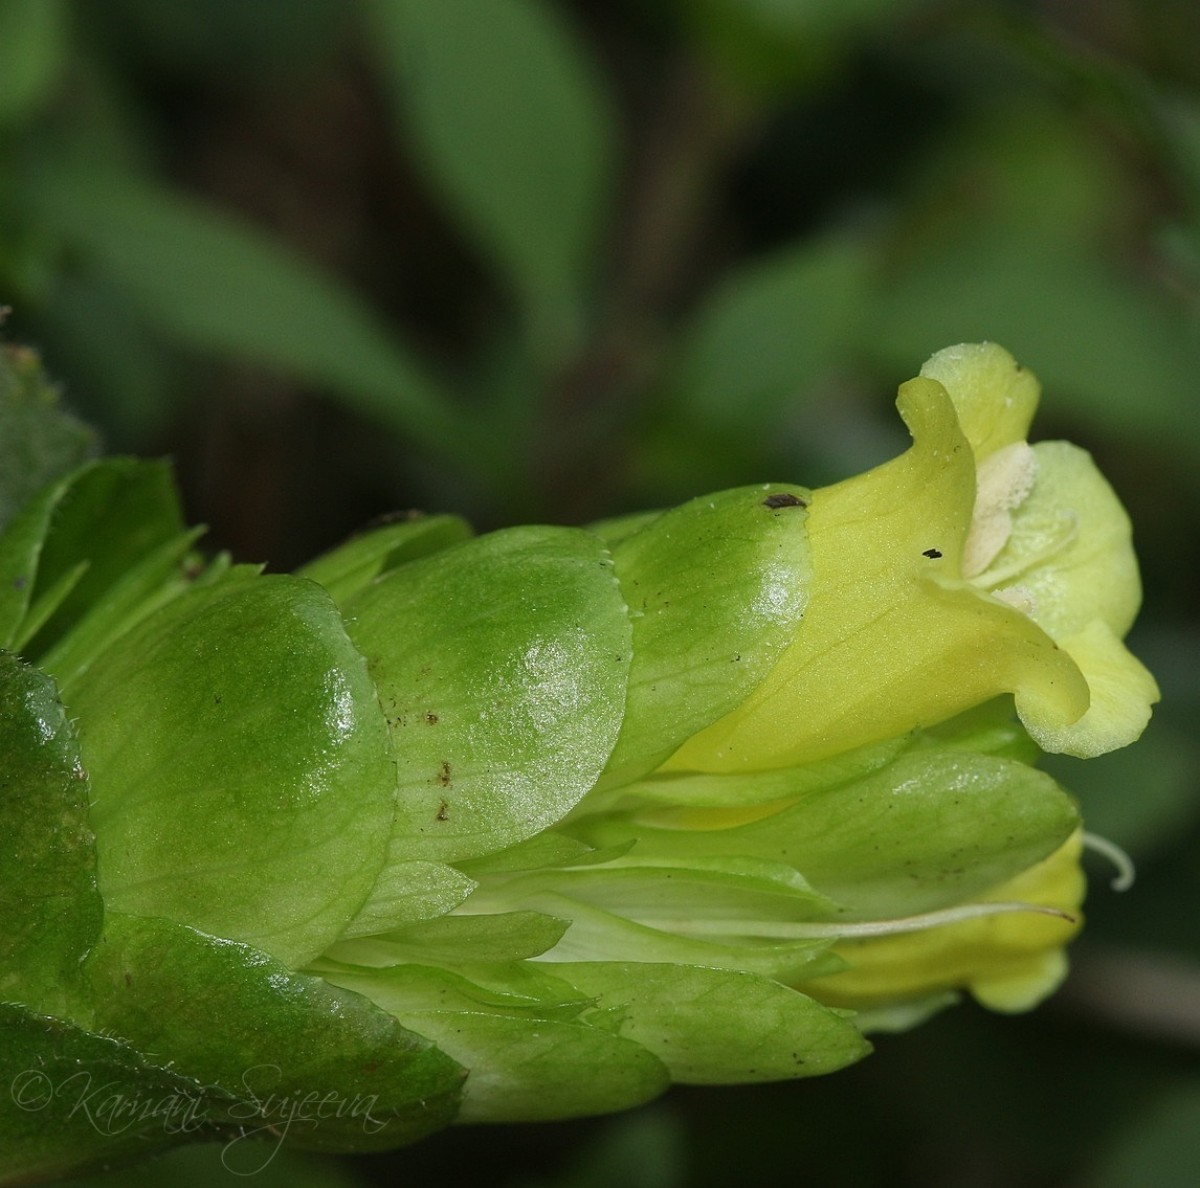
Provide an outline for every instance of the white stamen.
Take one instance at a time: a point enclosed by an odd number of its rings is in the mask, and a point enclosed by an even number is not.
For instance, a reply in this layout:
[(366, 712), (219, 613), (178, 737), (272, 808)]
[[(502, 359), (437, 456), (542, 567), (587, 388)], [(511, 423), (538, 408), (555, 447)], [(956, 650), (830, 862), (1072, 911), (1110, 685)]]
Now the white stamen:
[(971, 526), (965, 543), (962, 564), (964, 577), (969, 579), (982, 573), (1007, 543), (1012, 530), (1011, 511), (1020, 505), (1028, 495), (1036, 478), (1037, 462), (1032, 448), (1024, 441), (1012, 443), (986, 458), (978, 467), (975, 503)]

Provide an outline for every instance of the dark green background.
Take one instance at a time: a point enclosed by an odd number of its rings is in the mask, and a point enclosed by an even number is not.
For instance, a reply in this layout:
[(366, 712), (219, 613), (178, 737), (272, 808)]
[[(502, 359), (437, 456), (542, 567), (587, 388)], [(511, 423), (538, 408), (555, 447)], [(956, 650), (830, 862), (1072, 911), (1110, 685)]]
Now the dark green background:
[[(1136, 888), (1117, 898), (1096, 867), (1088, 926), (1066, 989), (1032, 1017), (1002, 1020), (967, 1005), (906, 1036), (882, 1038), (866, 1063), (830, 1078), (776, 1088), (678, 1091), (635, 1115), (548, 1127), (452, 1130), (408, 1151), (332, 1164), (273, 1160), (254, 1183), (432, 1184), (688, 1186), (748, 1182), (825, 1185), (1192, 1185), (1200, 1176), (1200, 795), (1198, 791), (1200, 416), (1200, 9), (1190, 0), (1011, 3), (977, 0), (0, 0), (0, 304), (11, 305), (5, 338), (40, 348), (74, 408), (101, 428), (110, 449), (175, 458), (191, 520), (210, 523), (212, 545), (289, 570), (378, 513), (409, 507), (465, 513), (483, 528), (524, 521), (576, 522), (754, 480), (824, 483), (884, 459), (905, 444), (891, 396), (933, 350), (960, 340), (999, 340), (1044, 381), (1040, 436), (1067, 436), (1091, 449), (1132, 511), (1148, 594), (1133, 646), (1158, 675), (1167, 700), (1133, 752), (1052, 768), (1082, 800), (1090, 827), (1127, 847), (1140, 867)], [(200, 1150), (145, 1169), (146, 1183), (214, 1182)]]

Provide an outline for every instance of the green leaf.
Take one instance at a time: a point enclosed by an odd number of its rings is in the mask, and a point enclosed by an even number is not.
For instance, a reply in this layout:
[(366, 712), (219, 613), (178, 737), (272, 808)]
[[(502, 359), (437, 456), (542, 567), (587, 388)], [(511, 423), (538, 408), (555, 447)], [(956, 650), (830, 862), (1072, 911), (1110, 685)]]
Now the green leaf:
[(231, 939), (249, 941), (293, 965), (315, 956), (338, 936), (367, 900), (383, 867), (394, 813), (394, 769), (386, 729), (365, 661), (347, 639), (340, 616), (327, 595), (311, 582), (284, 576), (258, 577), (235, 570), (214, 585), (193, 589), (147, 619), (99, 658), (77, 683), (68, 708), (79, 721), (85, 763), (90, 771), (102, 891), (110, 908), (136, 914), (161, 915)]
[(29, 500), (49, 483), (81, 465), (96, 449), (96, 434), (61, 407), (58, 390), (47, 381), (36, 353), (27, 349), (0, 347), (0, 530), (4, 529), (15, 515)]
[(28, 118), (49, 96), (67, 57), (67, 4), (61, 0), (6, 0), (0, 7), (0, 125), (11, 125)]
[(606, 549), (585, 530), (532, 527), (501, 531), (408, 564), (385, 575), (346, 603), (347, 630), (370, 664), (397, 754), (400, 801), (395, 831), (408, 845), (410, 858), (455, 861), (506, 847), (555, 823), (594, 785), (613, 747), (622, 720), (630, 655), (630, 627)]
[(298, 576), (317, 582), (339, 606), (379, 576), (407, 562), (436, 552), (470, 537), (471, 531), (466, 522), (455, 516), (424, 516), (414, 512), (397, 522), (369, 529), (315, 559), (296, 571)]
[(687, 333), (673, 379), (686, 419), (720, 432), (732, 432), (765, 443), (784, 417), (797, 417), (821, 380), (846, 358), (860, 330), (869, 291), (869, 255), (865, 243), (841, 237), (796, 244), (764, 260), (756, 261), (728, 279), (708, 299)]
[(96, 885), (96, 853), (88, 820), (87, 781), (76, 736), (49, 677), (6, 653), (0, 655), (0, 830), (0, 1000), (20, 1000), (51, 1012), (59, 1011), (78, 983), (80, 966), (100, 932), (104, 908)]
[(215, 209), (126, 173), (67, 162), (48, 172), (35, 184), (27, 200), (37, 205), (39, 218), (136, 301), (146, 318), (186, 345), (262, 363), (331, 389), (356, 411), (441, 452), (461, 441), (465, 430), (444, 397), (406, 349), (354, 295), (282, 245)]
[(169, 921), (109, 914), (103, 942), (88, 968), (96, 1004), (94, 1025), (161, 1056), (203, 1084), (226, 1092), (247, 1104), (240, 1121), (248, 1134), (277, 1139), (282, 1129), (289, 1143), (312, 1150), (380, 1150), (411, 1142), (447, 1124), (454, 1117), (465, 1072), (428, 1041), (407, 1031), (363, 997), (332, 987), (319, 978), (296, 973), (249, 946), (212, 937)]
[(1200, 1104), (1200, 1086), (1193, 1079), (1159, 1095), (1149, 1108), (1139, 1109), (1130, 1123), (1122, 1125), (1120, 1134), (1095, 1157), (1092, 1173), (1087, 1182), (1097, 1188), (1124, 1188), (1138, 1184), (1153, 1184), (1157, 1188), (1190, 1188), (1196, 1174), (1196, 1119)]
[(521, 297), (536, 337), (553, 350), (571, 339), (608, 203), (615, 133), (607, 99), (580, 45), (552, 6), (542, 0), (462, 0), (438, 5), (421, 0), (373, 0), (372, 42), (387, 80), (395, 90), (398, 115), (428, 173), (463, 226)]
[(93, 1034), (66, 1020), (34, 1013), (17, 1004), (0, 1003), (0, 1112), (0, 1184), (39, 1183), (121, 1159), (145, 1157), (185, 1139), (198, 1140), (218, 1136), (231, 1111), (237, 1113), (237, 1099), (145, 1056), (120, 1038)]
[(699, 498), (667, 512), (612, 547), (614, 568), (632, 620), (633, 652), (624, 723), (605, 775), (612, 781), (623, 781), (652, 769), (692, 735), (735, 707), (761, 682), (794, 635), (808, 600), (811, 566), (805, 523), (809, 492), (802, 488), (767, 483)]
[(619, 1034), (639, 1042), (662, 1060), (677, 1083), (746, 1083), (820, 1075), (837, 1070), (868, 1054), (871, 1048), (845, 1014), (830, 1010), (799, 992), (753, 974), (691, 966), (644, 963), (594, 962), (556, 965), (555, 972), (595, 998), (598, 1008), (616, 1012), (620, 1018)]
[(1093, 424), (1157, 447), (1163, 443), (1193, 453), (1200, 436), (1194, 412), (1194, 377), (1200, 361), (1200, 345), (1182, 310), (1059, 235), (1053, 238), (993, 227), (977, 227), (925, 251), (893, 279), (883, 296), (883, 323), (876, 343), (891, 361), (923, 357), (947, 342), (999, 341), (1032, 367), (1062, 413), (1073, 413)]
[[(115, 458), (88, 464), (55, 483), (22, 510), (0, 538), (0, 614), (8, 646), (18, 645), (35, 662), (91, 614), (109, 620), (95, 640), (112, 639), (154, 606), (158, 580), (169, 586), (176, 567), (173, 560), (140, 573), (151, 580), (143, 587), (131, 576), (156, 550), (186, 550), (180, 507), (168, 464)], [(127, 581), (119, 613), (96, 609)]]

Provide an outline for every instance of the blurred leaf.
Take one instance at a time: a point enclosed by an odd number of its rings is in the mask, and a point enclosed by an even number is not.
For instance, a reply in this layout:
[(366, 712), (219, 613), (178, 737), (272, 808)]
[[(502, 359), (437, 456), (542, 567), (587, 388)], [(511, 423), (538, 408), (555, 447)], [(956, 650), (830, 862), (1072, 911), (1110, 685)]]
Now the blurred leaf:
[(513, 285), (526, 307), (536, 345), (556, 353), (571, 344), (609, 195), (615, 133), (606, 97), (580, 43), (546, 0), (455, 0), (454, 4), (421, 0), (373, 0), (374, 45), (389, 83), (395, 88), (399, 115), (427, 169), (466, 231)]
[(796, 414), (822, 378), (843, 359), (851, 344), (861, 334), (871, 295), (868, 277), (871, 260), (866, 243), (842, 236), (797, 243), (766, 259), (754, 262), (727, 278), (707, 300), (686, 336), (673, 383), (680, 393), (682, 417), (753, 439), (767, 440), (783, 414)]
[(1200, 367), (1200, 342), (1180, 307), (1172, 307), (1164, 296), (1125, 277), (1097, 257), (1060, 240), (979, 225), (968, 235), (957, 237), (907, 263), (884, 289), (883, 323), (877, 344), (891, 369), (904, 369), (948, 343), (996, 340), (1032, 369), (1060, 410), (1067, 410), (1108, 431), (1191, 454), (1200, 444), (1200, 421), (1195, 414), (1195, 377)]
[(214, 1185), (245, 1185), (247, 1177), (253, 1175), (253, 1188), (365, 1188), (365, 1182), (353, 1173), (348, 1161), (311, 1153), (294, 1151), (274, 1144), (211, 1143), (172, 1150), (151, 1161), (66, 1182), (61, 1188), (160, 1188), (168, 1182), (175, 1188), (210, 1188)]
[(1160, 1098), (1151, 1109), (1142, 1111), (1139, 1119), (1127, 1128), (1095, 1162), (1095, 1170), (1087, 1182), (1091, 1188), (1131, 1188), (1138, 1185), (1152, 1185), (1156, 1188), (1193, 1188), (1200, 1173), (1200, 1132), (1196, 1123), (1200, 1116), (1200, 1086), (1194, 1083), (1181, 1086)]
[(676, 7), (716, 60), (748, 89), (769, 94), (810, 80), (835, 62), (846, 39), (888, 23), (925, 0), (677, 0)]
[(151, 63), (174, 76), (192, 73), (202, 78), (205, 86), (272, 82), (330, 52), (340, 43), (348, 9), (355, 7), (338, 0), (306, 0), (298, 4), (288, 0), (190, 0), (184, 4), (164, 4), (159, 0), (108, 0), (102, 5), (83, 5), (85, 19), (93, 7), (100, 10), (96, 24), (87, 28), (90, 39), (106, 35), (120, 44), (122, 54), (134, 53), (140, 63)]
[(127, 291), (149, 319), (183, 343), (204, 351), (225, 353), (284, 370), (314, 384), (327, 385), (354, 410), (442, 452), (460, 442), (464, 430), (444, 398), (402, 345), (379, 325), (372, 312), (351, 293), (285, 247), (213, 208), (132, 175), (68, 164), (55, 166), (34, 183), (30, 197), (43, 219), (94, 268)]
[(55, 84), (66, 57), (66, 3), (62, 0), (0, 0), (0, 126), (24, 120), (44, 101)]

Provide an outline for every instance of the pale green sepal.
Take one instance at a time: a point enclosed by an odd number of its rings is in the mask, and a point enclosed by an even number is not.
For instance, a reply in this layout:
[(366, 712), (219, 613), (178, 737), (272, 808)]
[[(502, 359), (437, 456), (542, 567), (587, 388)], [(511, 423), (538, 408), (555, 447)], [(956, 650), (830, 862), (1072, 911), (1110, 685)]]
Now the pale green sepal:
[(920, 375), (938, 381), (946, 390), (953, 401), (961, 428), (980, 462), (1003, 447), (1025, 439), (1040, 398), (1040, 385), (1032, 373), (1017, 363), (1008, 352), (996, 344), (986, 342), (956, 345), (937, 352), (921, 368)]
[(456, 865), (468, 874), (474, 877), (566, 865), (581, 860), (594, 853), (593, 848), (556, 830), (548, 829), (514, 845), (477, 858), (462, 861)]
[(557, 822), (594, 785), (611, 752), (622, 722), (632, 633), (607, 550), (597, 538), (579, 529), (532, 527), (501, 531), (458, 545), (385, 574), (345, 604), (349, 636), (369, 661), (397, 756), (399, 800), (394, 836), (404, 840), (410, 858), (452, 861), (473, 858), (514, 844)]
[(323, 957), (346, 964), (380, 967), (408, 962), (452, 965), (469, 961), (494, 963), (516, 961), (540, 955), (555, 945), (569, 926), (569, 921), (537, 911), (520, 910), (507, 912), (447, 915), (394, 930), (387, 934), (337, 942)]
[(748, 820), (736, 810), (697, 811), (671, 808), (581, 822), (575, 827), (584, 841), (601, 845), (637, 836), (636, 858), (645, 863), (758, 856), (789, 864), (802, 874), (816, 891), (838, 903), (848, 919), (905, 916), (953, 905), (1017, 875), (1056, 850), (1079, 824), (1078, 809), (1049, 776), (1018, 762), (957, 749), (926, 746), (901, 755), (892, 764), (853, 783), (812, 792), (779, 811)]
[(736, 925), (731, 926), (729, 935), (701, 938), (683, 935), (637, 923), (627, 918), (555, 892), (542, 891), (531, 900), (542, 911), (554, 912), (571, 922), (561, 941), (539, 959), (547, 962), (608, 960), (695, 965), (755, 973), (789, 985), (811, 977), (834, 973), (843, 967), (843, 961), (829, 953), (830, 939), (810, 939), (780, 942), (738, 937)]
[(863, 1034), (904, 1032), (920, 1025), (942, 1011), (959, 1003), (962, 995), (952, 992), (943, 992), (918, 999), (902, 1001), (856, 1010), (853, 1015), (853, 1023)]
[(663, 508), (631, 513), (594, 522), (586, 526), (588, 530), (595, 534), (611, 548), (649, 525), (664, 514)]
[(591, 998), (562, 977), (557, 966), (554, 975), (530, 962), (489, 965), (471, 962), (453, 968), (411, 963), (369, 969), (323, 960), (314, 967), (326, 981), (362, 994), (396, 1017), (418, 1010), (456, 1010), (514, 1016), (520, 1018), (572, 1020), (594, 1004)]
[(394, 813), (394, 769), (387, 733), (364, 658), (354, 649), (330, 598), (312, 582), (285, 576), (260, 577), (235, 567), (213, 584), (191, 589), (148, 618), (101, 655), (76, 684), (67, 709), (78, 720), (84, 760), (91, 777), (101, 890), (109, 907), (134, 914), (158, 914), (217, 935), (249, 942), (293, 965), (312, 959), (336, 939), (365, 902), (384, 864)]
[(662, 514), (612, 546), (614, 568), (632, 620), (633, 653), (624, 723), (605, 773), (606, 781), (622, 783), (655, 767), (689, 737), (738, 705), (764, 678), (793, 637), (807, 605), (812, 572), (805, 524), (811, 492), (804, 488), (769, 483), (698, 498)]
[(751, 1083), (820, 1075), (837, 1070), (867, 1055), (871, 1049), (846, 1013), (835, 1011), (792, 989), (754, 974), (686, 965), (618, 962), (590, 962), (560, 964), (555, 971), (594, 999), (599, 1008), (616, 1010), (620, 1019), (620, 1034), (643, 1045), (665, 1063), (675, 1082), (699, 1084)]
[(547, 1019), (527, 1019), (494, 1014), (457, 1011), (424, 1010), (403, 1013), (401, 1023), (433, 1041), (469, 1071), (458, 1122), (547, 1121), (606, 1113), (637, 1106), (663, 1093), (671, 1084), (670, 1074), (660, 1060), (639, 1043), (585, 1023)]
[(908, 736), (900, 736), (814, 762), (775, 770), (712, 774), (683, 772), (655, 773), (624, 786), (596, 790), (589, 794), (568, 820), (575, 823), (606, 812), (665, 806), (694, 808), (759, 809), (825, 788), (847, 783), (887, 764), (913, 740)]
[(737, 933), (739, 920), (790, 920), (828, 914), (836, 904), (816, 891), (789, 865), (762, 857), (706, 853), (702, 840), (688, 852), (677, 856), (641, 856), (636, 846), (629, 857), (606, 864), (527, 873), (495, 886), (482, 886), (475, 899), (482, 905), (511, 905), (529, 901), (544, 891), (555, 892), (658, 928), (684, 927), (696, 917), (726, 925), (729, 932)]
[(296, 570), (296, 576), (307, 578), (322, 586), (339, 606), (379, 576), (405, 563), (436, 552), (471, 537), (470, 525), (458, 517), (445, 515), (429, 516), (413, 513), (397, 521), (368, 529)]
[(344, 929), (339, 940), (345, 940), (382, 933), (443, 915), (461, 905), (478, 884), (455, 868), (439, 863), (403, 860), (396, 862), (386, 862), (367, 901)]

